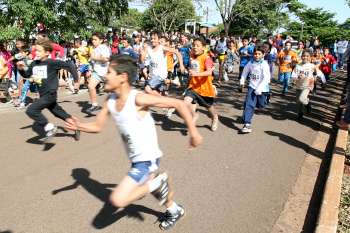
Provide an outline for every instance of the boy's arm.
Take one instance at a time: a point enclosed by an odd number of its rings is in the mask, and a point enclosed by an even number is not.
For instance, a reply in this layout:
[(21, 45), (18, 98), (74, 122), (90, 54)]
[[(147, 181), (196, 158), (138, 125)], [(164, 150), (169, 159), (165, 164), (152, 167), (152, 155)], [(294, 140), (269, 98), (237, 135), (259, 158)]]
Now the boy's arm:
[(262, 73), (263, 77), (256, 89), (255, 92), (260, 95), (264, 90), (265, 87), (266, 89), (266, 86), (270, 83), (271, 77), (270, 69), (268, 64), (266, 62), (262, 69)]
[(25, 64), (23, 61), (18, 61), (17, 63), (17, 67), (19, 72), (22, 77), (26, 79), (26, 78), (30, 78), (33, 75), (32, 70), (34, 62), (31, 63), (27, 70), (25, 70), (26, 65)]
[(101, 111), (100, 112), (97, 116), (95, 121), (94, 122), (84, 123), (80, 122), (77, 118), (73, 118), (74, 120), (74, 124), (73, 122), (71, 123), (67, 122), (65, 123), (65, 127), (70, 130), (78, 130), (89, 133), (97, 133), (101, 132), (104, 126), (108, 119), (109, 115), (108, 106), (107, 108), (107, 103), (106, 101)]
[(69, 62), (65, 62), (60, 60), (56, 60), (52, 62), (54, 62), (54, 66), (56, 70), (64, 69), (68, 71), (72, 74), (74, 81), (77, 82), (79, 81), (79, 77), (77, 71), (77, 70), (73, 63)]
[(192, 116), (189, 108), (184, 102), (184, 101), (173, 98), (158, 96), (143, 93), (139, 93), (136, 97), (136, 105), (145, 109), (148, 109), (148, 107), (174, 108), (175, 108), (180, 115), (184, 120), (186, 125), (187, 125), (189, 133), (191, 137), (191, 141), (190, 142), (191, 146), (195, 147), (201, 144), (202, 142), (202, 138), (197, 129), (193, 121), (193, 117)]

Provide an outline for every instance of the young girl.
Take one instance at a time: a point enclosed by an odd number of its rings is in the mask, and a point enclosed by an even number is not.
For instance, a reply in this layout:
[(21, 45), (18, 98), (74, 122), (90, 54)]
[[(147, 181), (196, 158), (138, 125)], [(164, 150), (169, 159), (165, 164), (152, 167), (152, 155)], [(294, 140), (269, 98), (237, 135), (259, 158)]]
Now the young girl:
[(319, 70), (315, 64), (311, 63), (311, 57), (310, 52), (304, 51), (301, 58), (302, 59), (302, 63), (296, 66), (292, 73), (292, 78), (296, 84), (296, 95), (297, 107), (298, 119), (301, 120), (304, 114), (305, 107), (309, 114), (311, 111), (311, 105), (308, 97), (309, 93), (313, 90), (316, 79), (316, 76), (321, 77), (323, 76), (322, 72)]
[(200, 38), (196, 38), (193, 42), (192, 53), (190, 61), (190, 66), (189, 73), (190, 79), (188, 88), (185, 92), (185, 96), (184, 100), (192, 111), (192, 115), (196, 121), (198, 117), (198, 113), (196, 113), (196, 107), (197, 103), (201, 106), (205, 107), (209, 112), (212, 118), (211, 129), (212, 131), (216, 131), (218, 126), (218, 115), (214, 105), (215, 90), (213, 84), (212, 85), (213, 78), (212, 74), (214, 70), (214, 65), (212, 60), (204, 51), (205, 47), (205, 43), (204, 39)]
[(269, 92), (269, 85), (271, 77), (269, 64), (264, 59), (265, 50), (263, 46), (259, 45), (254, 48), (254, 54), (253, 56), (254, 60), (249, 62), (245, 67), (242, 74), (240, 81), (241, 86), (243, 86), (249, 74), (249, 85), (244, 105), (243, 118), (242, 116), (244, 125), (240, 132), (244, 134), (252, 132), (251, 124), (254, 113), (256, 107), (260, 108), (264, 108), (267, 102), (267, 95)]
[(330, 53), (330, 52), (329, 48), (324, 48), (324, 55), (321, 60), (320, 70), (322, 71), (325, 77), (325, 78), (327, 82), (330, 78), (330, 75), (331, 73), (336, 71), (336, 67), (337, 63), (335, 58)]
[(190, 136), (190, 142), (191, 146), (195, 147), (201, 144), (202, 139), (195, 126), (191, 115), (188, 108), (182, 101), (171, 98), (142, 93), (132, 88), (132, 84), (135, 79), (137, 72), (137, 67), (136, 62), (127, 55), (120, 55), (112, 58), (106, 77), (106, 82), (105, 89), (112, 93), (104, 105), (95, 122), (87, 123), (82, 123), (76, 119), (72, 122), (67, 122), (66, 127), (71, 130), (80, 130), (85, 132), (94, 133), (100, 132), (107, 121), (109, 116), (113, 117), (127, 149), (129, 158), (131, 163), (131, 169), (128, 173), (121, 181), (111, 195), (110, 200), (115, 206), (123, 208), (145, 196), (149, 193), (153, 194), (163, 206), (164, 203), (167, 208), (164, 217), (159, 224), (160, 228), (165, 230), (170, 228), (184, 215), (185, 211), (183, 207), (173, 201), (173, 192), (170, 188), (168, 182), (168, 175), (164, 173), (156, 175), (162, 154), (158, 144), (157, 135), (154, 121), (149, 111), (149, 107), (174, 108), (178, 111), (187, 124)]

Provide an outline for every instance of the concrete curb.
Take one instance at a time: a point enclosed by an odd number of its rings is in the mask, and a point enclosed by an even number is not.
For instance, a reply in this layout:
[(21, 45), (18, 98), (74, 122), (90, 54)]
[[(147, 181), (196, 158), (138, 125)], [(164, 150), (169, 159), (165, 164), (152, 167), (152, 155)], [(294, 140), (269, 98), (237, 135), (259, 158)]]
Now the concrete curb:
[(337, 233), (338, 217), (340, 200), (343, 174), (345, 159), (345, 152), (347, 144), (348, 131), (339, 129), (337, 136), (336, 142), (334, 147), (328, 176), (326, 184), (322, 202), (319, 216), (315, 233)]

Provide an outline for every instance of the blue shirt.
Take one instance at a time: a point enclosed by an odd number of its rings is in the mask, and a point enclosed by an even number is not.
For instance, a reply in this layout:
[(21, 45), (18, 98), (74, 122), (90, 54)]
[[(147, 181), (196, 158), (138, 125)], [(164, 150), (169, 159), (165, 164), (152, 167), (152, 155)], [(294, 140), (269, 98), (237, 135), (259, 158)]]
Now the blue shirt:
[(248, 47), (241, 47), (238, 51), (240, 55), (241, 58), (240, 63), (240, 67), (244, 67), (250, 62), (248, 61), (252, 61), (254, 51), (254, 47), (250, 46), (246, 46)]
[(132, 58), (136, 60), (138, 59), (139, 55), (138, 53), (133, 50), (134, 49), (130, 47), (128, 48), (122, 48), (120, 54), (128, 55)]
[(187, 68), (190, 67), (190, 48), (187, 46), (183, 46), (185, 47), (182, 47), (178, 49), (182, 56), (184, 66)]

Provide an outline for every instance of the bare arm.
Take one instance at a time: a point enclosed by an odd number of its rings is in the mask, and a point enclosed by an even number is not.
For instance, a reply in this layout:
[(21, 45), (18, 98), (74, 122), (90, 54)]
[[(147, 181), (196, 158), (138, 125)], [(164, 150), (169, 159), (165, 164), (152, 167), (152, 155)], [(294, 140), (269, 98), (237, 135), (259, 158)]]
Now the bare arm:
[(149, 107), (173, 108), (175, 108), (180, 115), (184, 120), (186, 125), (187, 125), (189, 133), (191, 137), (191, 141), (190, 142), (191, 146), (195, 147), (201, 144), (202, 142), (202, 138), (197, 129), (193, 121), (193, 119), (190, 110), (186, 104), (182, 101), (174, 98), (165, 97), (152, 95), (143, 93), (139, 93), (136, 97), (136, 103), (139, 107), (147, 109)]
[(77, 120), (79, 119), (74, 118), (74, 123), (67, 122), (65, 123), (65, 127), (70, 130), (78, 130), (89, 133), (97, 133), (101, 132), (104, 126), (107, 121), (109, 116), (109, 112), (107, 106), (107, 102), (106, 102), (103, 107), (101, 111), (97, 116), (95, 121), (94, 122), (82, 123)]

